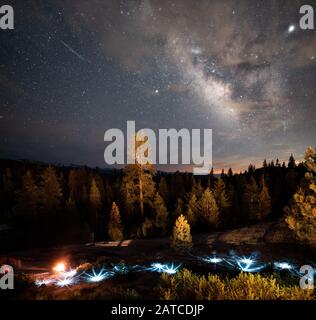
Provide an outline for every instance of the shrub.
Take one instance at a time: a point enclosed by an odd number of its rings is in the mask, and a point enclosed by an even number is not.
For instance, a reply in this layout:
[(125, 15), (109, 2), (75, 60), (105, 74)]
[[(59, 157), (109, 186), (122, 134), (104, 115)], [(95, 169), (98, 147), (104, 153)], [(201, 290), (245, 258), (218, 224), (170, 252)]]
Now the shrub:
[(190, 226), (189, 224), (183, 215), (180, 215), (176, 221), (171, 239), (171, 247), (176, 251), (180, 252), (184, 252), (190, 250), (192, 247), (192, 239), (190, 231)]
[(278, 283), (277, 279), (273, 276), (266, 277), (259, 274), (240, 273), (239, 275), (231, 279), (227, 278), (222, 279), (217, 275), (199, 276), (184, 268), (174, 276), (163, 274), (161, 277), (161, 283), (159, 290), (161, 299), (177, 299), (214, 300), (274, 300), (278, 299), (291, 300), (307, 300), (315, 298), (312, 290), (303, 290), (297, 286), (291, 286)]
[(308, 171), (305, 176), (302, 186), (292, 198), (289, 204), (284, 210), (286, 214), (286, 222), (295, 235), (297, 239), (301, 242), (312, 246), (316, 246), (316, 150), (312, 148), (308, 148), (305, 155), (305, 166), (307, 167)]
[(139, 300), (143, 298), (141, 296), (136, 290), (132, 289), (128, 289), (130, 288), (125, 289), (121, 287), (120, 287), (115, 290), (114, 290), (112, 295), (112, 299), (119, 300)]
[(123, 237), (123, 232), (121, 224), (121, 219), (119, 209), (115, 202), (113, 202), (112, 207), (110, 214), (110, 220), (108, 228), (108, 232), (110, 239), (114, 241), (118, 241), (123, 240), (124, 236)]

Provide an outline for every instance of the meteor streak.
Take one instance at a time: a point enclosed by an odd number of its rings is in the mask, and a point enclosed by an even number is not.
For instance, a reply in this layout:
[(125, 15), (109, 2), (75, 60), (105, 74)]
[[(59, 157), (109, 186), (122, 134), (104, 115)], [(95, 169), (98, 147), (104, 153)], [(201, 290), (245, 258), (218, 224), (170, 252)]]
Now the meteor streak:
[(83, 56), (76, 51), (70, 46), (65, 42), (62, 40), (59, 41), (64, 45), (62, 46), (64, 46), (72, 53), (80, 59), (81, 60), (89, 63), (91, 62), (87, 60), (83, 57), (85, 56)]

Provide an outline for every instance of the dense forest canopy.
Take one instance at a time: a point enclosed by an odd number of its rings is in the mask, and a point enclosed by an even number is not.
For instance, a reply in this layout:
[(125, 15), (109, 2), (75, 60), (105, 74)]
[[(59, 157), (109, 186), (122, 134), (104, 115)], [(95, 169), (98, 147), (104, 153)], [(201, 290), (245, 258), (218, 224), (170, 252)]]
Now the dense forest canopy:
[(177, 219), (181, 214), (186, 218), (193, 233), (221, 230), (247, 225), (268, 219), (277, 219), (283, 216), (283, 209), (289, 202), (307, 171), (303, 163), (297, 164), (291, 155), (288, 164), (282, 163), (278, 160), (268, 163), (265, 159), (261, 168), (257, 169), (251, 164), (246, 172), (236, 174), (230, 169), (220, 175), (213, 174), (213, 169), (208, 176), (195, 176), (190, 173), (177, 172), (173, 173), (156, 172), (153, 166), (128, 165), (124, 170), (104, 170), (97, 168), (56, 166), (24, 161), (0, 160), (1, 183), (0, 188), (0, 224), (10, 226), (10, 242), (6, 241), (6, 248), (10, 247), (15, 248), (33, 246), (43, 246), (68, 242), (67, 243), (112, 239), (170, 236)]

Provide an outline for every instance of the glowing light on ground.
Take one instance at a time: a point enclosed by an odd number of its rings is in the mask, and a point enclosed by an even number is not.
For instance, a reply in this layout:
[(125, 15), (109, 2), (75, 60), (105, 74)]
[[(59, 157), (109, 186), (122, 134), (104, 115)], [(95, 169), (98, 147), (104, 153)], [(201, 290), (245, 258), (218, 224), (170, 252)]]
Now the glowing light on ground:
[(265, 266), (266, 265), (261, 264), (261, 265), (256, 262), (256, 260), (250, 257), (243, 257), (241, 258), (236, 258), (236, 263), (239, 269), (244, 272), (248, 272), (252, 273), (261, 271)]
[(163, 264), (159, 263), (153, 263), (149, 269), (151, 269), (151, 271), (158, 272), (163, 272), (164, 266)]
[(79, 276), (76, 277), (77, 273), (76, 269), (66, 269), (66, 264), (63, 262), (58, 262), (53, 268), (54, 272), (50, 274), (46, 277), (44, 278), (42, 277), (35, 280), (35, 285), (39, 287), (44, 285), (48, 285), (53, 284), (59, 287), (66, 287), (78, 282), (79, 278)]
[(180, 265), (176, 265), (170, 264), (172, 265), (166, 265), (164, 269), (163, 268), (163, 272), (164, 272), (168, 274), (172, 274), (170, 275), (177, 273), (181, 265), (179, 264)]
[(65, 277), (74, 277), (77, 273), (78, 272), (74, 269), (71, 269), (71, 270), (63, 272), (62, 275)]
[(56, 286), (61, 287), (67, 287), (75, 283), (75, 279), (73, 278), (63, 278), (65, 279), (61, 279), (56, 282)]
[(98, 272), (97, 272), (94, 270), (93, 269), (91, 274), (86, 273), (86, 280), (89, 282), (100, 282), (110, 278), (113, 277), (114, 273), (106, 270), (103, 268)]
[(65, 272), (66, 268), (66, 267), (65, 263), (61, 262), (58, 263), (54, 266), (53, 271), (60, 273)]
[(253, 262), (254, 264), (254, 260), (253, 260), (249, 258), (243, 258), (239, 260), (241, 261), (240, 262), (244, 264), (249, 264), (250, 266)]
[(126, 274), (128, 273), (130, 268), (126, 265), (123, 263), (118, 264), (113, 266), (113, 270), (115, 273), (122, 274)]
[(163, 263), (152, 263), (150, 266), (150, 267), (144, 269), (152, 272), (156, 272), (163, 273), (174, 274), (178, 271), (181, 266), (181, 264), (176, 265), (172, 263), (171, 264)]
[[(39, 287), (46, 285), (54, 285), (58, 287), (68, 287), (76, 283), (98, 283), (118, 275), (125, 275), (131, 272), (139, 272), (146, 271), (162, 273), (166, 273), (170, 275), (174, 275), (179, 271), (181, 264), (177, 263), (153, 262), (148, 266), (132, 265), (128, 265), (124, 263), (112, 264), (112, 266), (107, 268), (103, 267), (95, 269), (93, 268), (86, 272), (78, 273), (77, 269), (67, 269), (67, 268), (64, 262), (58, 262), (53, 269), (54, 272), (48, 273), (44, 278), (43, 274), (39, 275), (34, 281), (35, 285)], [(193, 256), (194, 258), (208, 264), (219, 265), (232, 269), (252, 273), (260, 272), (267, 267), (272, 267), (277, 270), (287, 270), (294, 275), (301, 276), (295, 265), (285, 261), (277, 261), (263, 262), (258, 259), (258, 253), (253, 253), (249, 256), (238, 256), (234, 251), (230, 251), (229, 255), (225, 256), (219, 256), (214, 253), (207, 256)]]
[(292, 270), (293, 268), (293, 266), (286, 262), (274, 262), (274, 267), (281, 270)]
[(39, 279), (35, 280), (35, 285), (38, 287), (40, 287), (44, 285), (48, 285), (52, 284), (57, 280), (50, 278), (46, 279)]
[(202, 257), (201, 260), (207, 263), (218, 264), (224, 261), (222, 260), (224, 259), (215, 256), (209, 257), (211, 256), (206, 256), (208, 257)]

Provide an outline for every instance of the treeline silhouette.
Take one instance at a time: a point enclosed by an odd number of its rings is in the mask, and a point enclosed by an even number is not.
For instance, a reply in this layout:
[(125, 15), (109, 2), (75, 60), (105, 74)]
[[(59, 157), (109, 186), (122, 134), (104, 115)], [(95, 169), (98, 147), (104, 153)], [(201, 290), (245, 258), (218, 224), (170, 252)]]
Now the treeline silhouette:
[[(194, 176), (190, 173), (177, 172), (173, 173), (155, 172), (154, 166), (129, 165), (123, 170), (103, 170), (98, 168), (54, 166), (26, 161), (0, 160), (0, 225), (10, 228), (5, 239), (1, 241), (2, 248), (6, 250), (111, 239), (169, 236), (176, 220), (182, 213), (187, 219), (193, 232), (208, 232), (233, 228), (251, 224), (267, 219), (279, 219), (283, 214), (283, 208), (289, 201), (306, 171), (303, 164), (296, 164), (292, 155), (287, 164), (273, 161), (268, 163), (264, 160), (262, 167), (257, 169), (252, 165), (243, 173), (234, 174), (231, 169), (219, 175), (213, 174), (213, 170), (207, 176)], [(0, 238), (4, 232), (0, 230)]]

